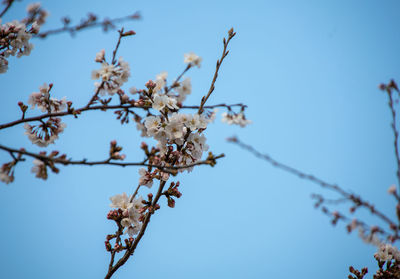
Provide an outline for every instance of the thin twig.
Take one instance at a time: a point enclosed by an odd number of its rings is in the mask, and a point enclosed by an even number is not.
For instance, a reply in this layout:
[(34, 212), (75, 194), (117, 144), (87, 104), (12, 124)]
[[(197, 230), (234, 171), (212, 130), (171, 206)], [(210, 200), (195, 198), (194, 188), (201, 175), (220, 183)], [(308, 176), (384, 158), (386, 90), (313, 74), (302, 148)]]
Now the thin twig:
[(2, 12), (0, 14), (0, 18), (3, 17), (4, 14), (6, 13), (13, 3), (14, 2), (16, 1), (14, 0), (8, 0), (6, 6)]
[(302, 179), (310, 181), (322, 187), (322, 188), (326, 188), (338, 193), (343, 197), (350, 200), (357, 206), (361, 206), (367, 208), (371, 214), (376, 216), (388, 224), (397, 236), (398, 228), (393, 221), (384, 214), (378, 210), (370, 203), (361, 199), (361, 197), (355, 195), (344, 190), (337, 185), (326, 182), (323, 180), (310, 174), (307, 174), (301, 171), (277, 161), (266, 154), (262, 154), (251, 146), (242, 142), (235, 137), (227, 140), (233, 143), (248, 151), (257, 157), (262, 159), (266, 161), (275, 167), (295, 175)]
[(133, 20), (140, 19), (140, 15), (139, 13), (135, 13), (135, 14), (127, 16), (111, 19), (104, 19), (103, 21), (99, 21), (85, 22), (72, 26), (66, 26), (46, 31), (42, 32), (41, 32), (34, 37), (41, 38), (45, 38), (49, 35), (57, 34), (62, 33), (68, 32), (72, 34), (75, 32), (91, 28), (98, 27), (102, 26), (106, 28), (111, 27), (116, 23), (122, 22), (128, 20)]
[(116, 55), (120, 45), (122, 37), (123, 37), (123, 34), (124, 28), (120, 28), (122, 29), (118, 31), (119, 35), (119, 36), (115, 49), (113, 50), (113, 54), (111, 62), (111, 64), (115, 64), (116, 62), (115, 57), (116, 59)]
[(397, 169), (396, 174), (398, 181), (398, 186), (400, 190), (400, 158), (398, 144), (399, 137), (399, 133), (396, 124), (396, 112), (394, 106), (393, 98), (391, 88), (387, 87), (386, 91), (388, 95), (389, 99), (389, 100), (388, 104), (391, 111), (392, 118), (392, 122), (391, 125), (394, 135), (394, 147), (397, 164)]
[(227, 47), (230, 41), (236, 34), (237, 33), (233, 31), (232, 27), (228, 32), (228, 37), (227, 41), (224, 37), (223, 42), (224, 45), (222, 54), (220, 59), (218, 60), (217, 61), (216, 65), (216, 69), (207, 95), (202, 97), (201, 103), (198, 112), (199, 115), (203, 112), (203, 108), (206, 102), (214, 90), (215, 88), (215, 83), (217, 79), (219, 70), (222, 63), (224, 59), (228, 54), (229, 50), (227, 52)]

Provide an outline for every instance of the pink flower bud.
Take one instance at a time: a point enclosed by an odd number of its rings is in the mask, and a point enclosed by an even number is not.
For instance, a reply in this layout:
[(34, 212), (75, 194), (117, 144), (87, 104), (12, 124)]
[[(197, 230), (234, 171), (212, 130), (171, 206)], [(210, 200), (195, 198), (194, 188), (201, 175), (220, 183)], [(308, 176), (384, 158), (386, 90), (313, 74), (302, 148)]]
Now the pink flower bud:
[(149, 89), (154, 89), (156, 86), (156, 84), (151, 80), (150, 80), (144, 85)]

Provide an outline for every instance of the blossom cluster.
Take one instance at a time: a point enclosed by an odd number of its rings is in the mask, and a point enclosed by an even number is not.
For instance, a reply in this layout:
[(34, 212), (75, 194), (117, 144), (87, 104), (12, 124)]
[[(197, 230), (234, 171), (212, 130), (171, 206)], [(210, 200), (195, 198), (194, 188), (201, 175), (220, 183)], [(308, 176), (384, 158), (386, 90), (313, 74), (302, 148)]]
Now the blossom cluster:
[(96, 80), (100, 79), (101, 83), (97, 82), (95, 84), (96, 90), (99, 90), (99, 94), (103, 96), (107, 93), (113, 96), (128, 79), (130, 75), (130, 69), (129, 64), (120, 57), (118, 63), (107, 63), (105, 59), (105, 51), (101, 50), (96, 56), (95, 61), (101, 64), (101, 68), (92, 72), (92, 79)]
[[(142, 201), (143, 201), (142, 197), (136, 198), (130, 196), (128, 197), (125, 192), (122, 194), (118, 194), (110, 198), (111, 202), (110, 207), (122, 210), (122, 217), (121, 224), (125, 230), (124, 229), (124, 233), (126, 233), (131, 237), (139, 232), (143, 224), (140, 221), (143, 211), (143, 205)], [(112, 215), (113, 211), (108, 214)]]
[(241, 112), (237, 113), (230, 112), (228, 113), (226, 112), (222, 114), (222, 122), (224, 122), (230, 125), (239, 125), (240, 127), (244, 127), (252, 123), (252, 121), (247, 119), (246, 118), (242, 110)]
[[(33, 144), (35, 144), (41, 147), (45, 147), (53, 143), (57, 139), (59, 134), (63, 132), (67, 124), (61, 122), (61, 118), (55, 117), (50, 117), (46, 122), (42, 121), (37, 125), (31, 125), (26, 122), (24, 127), (26, 131), (25, 133)], [(55, 113), (65, 111), (67, 108), (67, 104), (66, 97), (60, 100), (50, 97), (50, 92), (53, 86), (52, 84), (47, 85), (45, 82), (39, 89), (39, 92), (33, 92), (29, 97), (28, 102), (31, 106), (31, 110), (36, 107), (43, 112), (51, 113)]]
[(56, 99), (57, 98), (50, 97), (50, 91), (53, 86), (52, 84), (48, 85), (44, 82), (43, 86), (39, 87), (39, 92), (34, 92), (29, 96), (28, 103), (29, 104), (31, 105), (31, 109), (33, 109), (37, 106), (42, 112), (54, 113), (63, 111), (67, 108), (67, 104), (66, 97), (60, 100)]
[(2, 165), (0, 169), (0, 180), (7, 184), (8, 184), (14, 181), (14, 174), (13, 167), (15, 166), (15, 162), (10, 162)]
[(400, 262), (400, 251), (395, 247), (391, 245), (386, 243), (383, 243), (379, 245), (377, 253), (375, 253), (375, 257), (377, 260), (384, 261), (390, 261), (394, 259), (395, 260), (399, 262)]
[(30, 40), (33, 34), (38, 34), (40, 27), (45, 21), (48, 15), (46, 11), (41, 8), (39, 3), (29, 4), (27, 8), (28, 16), (21, 21), (16, 20), (3, 24), (0, 23), (0, 73), (5, 73), (8, 69), (8, 60), (9, 56), (14, 56), (18, 57), (30, 55), (33, 45)]
[(64, 131), (66, 124), (61, 122), (61, 118), (54, 117), (49, 119), (45, 122), (41, 122), (40, 124), (36, 125), (31, 125), (27, 123), (24, 124), (25, 132), (31, 142), (41, 147), (46, 147), (50, 144), (54, 143), (55, 140), (58, 139), (58, 135)]

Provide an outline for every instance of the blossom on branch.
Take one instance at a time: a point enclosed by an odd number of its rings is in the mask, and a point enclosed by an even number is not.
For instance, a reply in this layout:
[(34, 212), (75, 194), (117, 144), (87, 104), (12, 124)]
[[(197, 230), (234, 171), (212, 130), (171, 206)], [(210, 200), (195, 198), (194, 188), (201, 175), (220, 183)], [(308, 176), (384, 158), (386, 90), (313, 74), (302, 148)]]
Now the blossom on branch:
[(202, 60), (203, 59), (194, 53), (192, 52), (190, 53), (184, 54), (184, 63), (188, 63), (186, 64), (193, 66), (198, 66), (196, 67), (200, 68)]
[(95, 84), (96, 90), (99, 90), (100, 95), (104, 95), (107, 93), (110, 95), (114, 95), (120, 88), (128, 79), (130, 75), (130, 69), (129, 64), (120, 57), (118, 63), (114, 65), (115, 64), (110, 64), (104, 61), (104, 55), (102, 51), (96, 55), (95, 61), (101, 63), (101, 68), (97, 70), (92, 70), (92, 79), (96, 80), (100, 79), (102, 82), (100, 83), (96, 82)]
[(30, 125), (27, 123), (25, 123), (24, 127), (26, 131), (25, 132), (31, 142), (41, 147), (46, 147), (50, 144), (54, 143), (55, 140), (58, 139), (58, 135), (64, 131), (66, 124), (61, 122), (61, 118), (51, 118), (46, 122), (42, 122), (38, 125)]
[(48, 85), (44, 82), (43, 86), (39, 87), (39, 92), (34, 92), (29, 96), (28, 103), (29, 104), (31, 105), (31, 109), (33, 109), (37, 106), (42, 112), (54, 113), (63, 111), (67, 108), (67, 104), (66, 97), (62, 98), (64, 99), (59, 100), (55, 98), (50, 98), (50, 91), (53, 85), (52, 84)]
[(247, 119), (246, 118), (243, 112), (237, 113), (238, 114), (232, 113), (226, 113), (226, 112), (222, 114), (222, 122), (224, 122), (230, 125), (238, 125), (243, 128), (244, 127), (252, 123), (252, 121)]

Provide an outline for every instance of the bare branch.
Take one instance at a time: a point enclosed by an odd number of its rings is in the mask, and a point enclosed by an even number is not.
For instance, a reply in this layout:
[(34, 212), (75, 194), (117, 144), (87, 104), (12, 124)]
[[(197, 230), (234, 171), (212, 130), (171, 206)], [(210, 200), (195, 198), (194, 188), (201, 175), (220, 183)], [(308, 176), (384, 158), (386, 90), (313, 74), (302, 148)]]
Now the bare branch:
[(3, 16), (8, 10), (15, 1), (16, 0), (7, 0), (5, 1), (6, 5), (2, 12), (0, 13), (0, 17), (4, 17)]
[(281, 163), (273, 158), (266, 154), (263, 154), (251, 146), (242, 142), (238, 138), (234, 137), (228, 139), (228, 141), (237, 145), (243, 149), (248, 151), (257, 157), (262, 159), (266, 161), (275, 167), (283, 170), (299, 177), (299, 178), (307, 180), (316, 184), (323, 188), (326, 188), (333, 191), (337, 193), (343, 197), (353, 202), (355, 208), (358, 207), (363, 207), (368, 209), (372, 215), (377, 217), (386, 223), (394, 233), (394, 237), (398, 239), (399, 226), (393, 221), (380, 211), (376, 209), (374, 205), (369, 202), (362, 199), (361, 197), (346, 191), (337, 185), (326, 182), (323, 180), (310, 174), (307, 174), (299, 170), (285, 164)]

